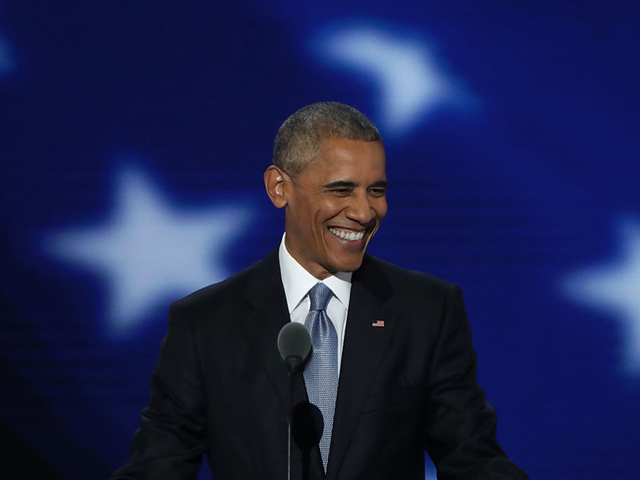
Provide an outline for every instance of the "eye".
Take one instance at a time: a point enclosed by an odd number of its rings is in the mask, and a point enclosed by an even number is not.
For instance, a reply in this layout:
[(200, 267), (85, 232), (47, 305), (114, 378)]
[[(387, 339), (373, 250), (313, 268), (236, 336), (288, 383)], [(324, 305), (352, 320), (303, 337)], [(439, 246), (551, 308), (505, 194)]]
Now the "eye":
[(337, 195), (340, 196), (347, 196), (351, 194), (352, 190), (353, 189), (347, 188), (334, 188), (336, 189), (332, 189), (332, 192)]
[(384, 197), (386, 194), (386, 188), (378, 187), (380, 188), (372, 188), (369, 190), (369, 194), (375, 197)]

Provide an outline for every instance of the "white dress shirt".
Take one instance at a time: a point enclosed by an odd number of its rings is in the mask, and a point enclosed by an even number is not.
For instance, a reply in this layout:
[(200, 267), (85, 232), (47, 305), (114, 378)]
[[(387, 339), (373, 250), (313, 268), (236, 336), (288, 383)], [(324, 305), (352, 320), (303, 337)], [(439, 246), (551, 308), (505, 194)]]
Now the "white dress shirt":
[[(288, 252), (285, 245), (285, 234), (282, 239), (279, 249), (279, 260), (282, 280), (291, 321), (304, 324), (310, 308), (309, 291), (314, 285), (320, 281), (303, 268)], [(334, 293), (329, 302), (326, 311), (336, 330), (338, 338), (338, 366), (340, 370), (350, 296), (352, 272), (339, 272), (322, 280)]]

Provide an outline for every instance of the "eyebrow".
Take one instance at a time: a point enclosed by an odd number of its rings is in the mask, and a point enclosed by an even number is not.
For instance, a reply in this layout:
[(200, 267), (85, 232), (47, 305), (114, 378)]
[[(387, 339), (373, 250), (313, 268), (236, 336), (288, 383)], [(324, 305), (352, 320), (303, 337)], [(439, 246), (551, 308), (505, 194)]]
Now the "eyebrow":
[[(344, 180), (339, 180), (334, 182), (324, 185), (324, 188), (328, 189), (337, 188), (354, 188), (358, 186), (355, 182)], [(388, 189), (388, 182), (385, 180), (378, 180), (368, 187), (371, 188), (383, 188)]]
[(342, 180), (338, 180), (328, 184), (324, 185), (324, 188), (328, 189), (337, 188), (354, 188), (356, 187), (356, 183), (351, 181)]

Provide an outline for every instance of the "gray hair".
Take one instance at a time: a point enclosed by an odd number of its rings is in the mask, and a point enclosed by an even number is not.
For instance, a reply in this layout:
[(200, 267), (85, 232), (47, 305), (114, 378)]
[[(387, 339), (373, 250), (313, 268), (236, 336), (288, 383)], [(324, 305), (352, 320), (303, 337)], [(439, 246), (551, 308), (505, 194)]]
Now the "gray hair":
[(374, 124), (363, 114), (353, 107), (337, 102), (320, 102), (303, 107), (290, 116), (280, 127), (276, 136), (273, 154), (273, 164), (281, 168), (290, 175), (294, 177), (301, 173), (304, 168), (319, 158), (321, 141), (330, 138), (337, 138), (370, 142), (375, 141), (381, 141), (380, 133)]

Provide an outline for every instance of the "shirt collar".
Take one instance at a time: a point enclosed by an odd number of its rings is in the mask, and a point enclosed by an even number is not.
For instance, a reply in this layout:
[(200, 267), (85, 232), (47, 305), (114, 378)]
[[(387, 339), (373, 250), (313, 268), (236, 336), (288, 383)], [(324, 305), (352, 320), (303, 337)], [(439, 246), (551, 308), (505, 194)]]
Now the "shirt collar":
[[(283, 236), (279, 249), (279, 258), (281, 275), (290, 314), (296, 308), (305, 297), (311, 288), (320, 281), (312, 275), (293, 258), (286, 248), (285, 243), (286, 232)], [(350, 295), (352, 272), (338, 272), (321, 281), (331, 289), (337, 299), (341, 302), (345, 309), (348, 309)]]

